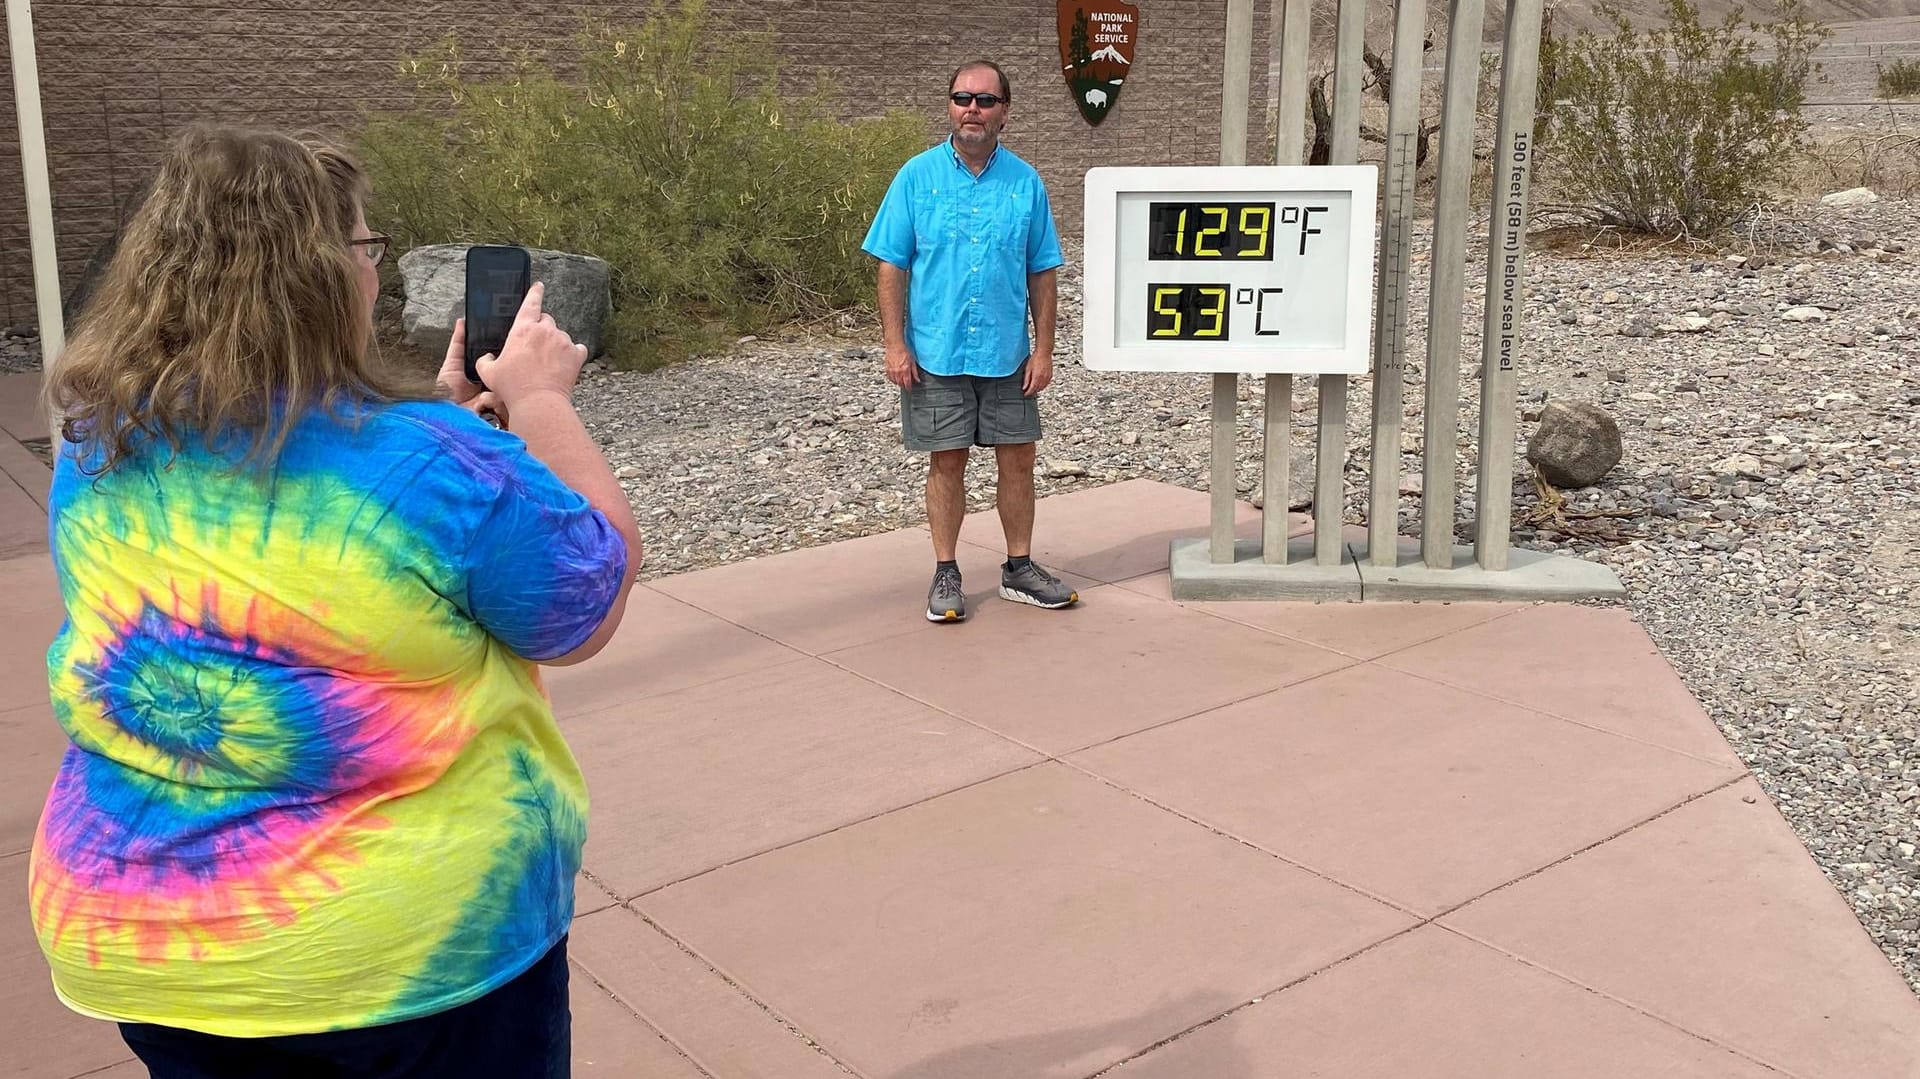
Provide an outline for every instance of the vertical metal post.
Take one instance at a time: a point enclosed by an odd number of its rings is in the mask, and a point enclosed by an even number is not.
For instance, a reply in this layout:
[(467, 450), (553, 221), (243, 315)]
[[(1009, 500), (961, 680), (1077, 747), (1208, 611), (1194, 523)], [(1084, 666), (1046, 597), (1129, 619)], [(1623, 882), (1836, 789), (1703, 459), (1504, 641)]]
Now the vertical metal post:
[[(1310, 0), (1275, 0), (1270, 81), (1277, 102), (1275, 164), (1296, 165), (1305, 163), (1306, 64), (1311, 32)], [(1263, 562), (1283, 565), (1288, 559), (1288, 512), (1291, 501), (1291, 431), (1292, 375), (1284, 373), (1266, 375), (1264, 402), (1263, 520), (1262, 542)]]
[[(50, 371), (65, 348), (64, 327), (46, 147), (30, 0), (6, 0), (7, 26), (25, 192), (43, 372)], [(51, 417), (51, 435), (57, 447), (60, 417)]]
[(1421, 552), (1428, 568), (1452, 569), (1456, 490), (1456, 465), (1460, 395), (1459, 375), (1464, 295), (1466, 237), (1484, 0), (1452, 0), (1449, 21), (1430, 275), (1427, 362), (1425, 376)]
[(1514, 365), (1524, 304), (1523, 269), (1542, 9), (1542, 0), (1508, 0), (1494, 169), (1494, 200), (1490, 229), (1482, 360), (1481, 413), (1475, 547), (1476, 563), (1490, 572), (1508, 568), (1515, 430)]
[(1309, 0), (1276, 0), (1276, 10), (1280, 12), (1278, 60), (1279, 68), (1276, 165), (1305, 164), (1306, 104), (1308, 76), (1307, 65), (1312, 28)]
[[(1212, 455), (1210, 471), (1211, 520), (1210, 557), (1214, 563), (1230, 563), (1234, 560), (1235, 472), (1237, 377), (1230, 373), (1215, 373), (1212, 382)], [(1228, 0), (1222, 90), (1220, 164), (1244, 166), (1246, 159), (1253, 15), (1252, 0)]]
[[(1322, 374), (1317, 377), (1318, 405), (1315, 459), (1314, 540), (1316, 564), (1339, 565), (1344, 547), (1342, 539), (1346, 500), (1344, 475), (1347, 453), (1348, 378), (1343, 374)], [(1365, 16), (1365, 0), (1341, 0), (1338, 6), (1329, 149), (1329, 164), (1341, 165), (1357, 163), (1358, 155)]]
[(1398, 514), (1403, 416), (1405, 330), (1415, 172), (1417, 168), (1416, 145), (1424, 45), (1425, 0), (1397, 0), (1386, 148), (1384, 215), (1376, 305), (1373, 387), (1373, 429), (1368, 531), (1370, 564), (1383, 567), (1397, 566)]

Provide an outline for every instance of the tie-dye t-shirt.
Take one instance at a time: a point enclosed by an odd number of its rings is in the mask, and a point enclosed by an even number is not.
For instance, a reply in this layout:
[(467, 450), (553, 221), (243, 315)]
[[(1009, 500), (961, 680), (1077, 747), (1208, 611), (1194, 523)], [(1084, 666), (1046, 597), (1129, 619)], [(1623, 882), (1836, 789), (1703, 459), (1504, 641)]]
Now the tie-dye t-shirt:
[(587, 805), (580, 770), (557, 729), (533, 660), (557, 658), (583, 644), (608, 614), (626, 569), (626, 546), (607, 520), (528, 453), (524, 443), (446, 402), (385, 405), (351, 418), (313, 414), (296, 424), (270, 480), (233, 474), (229, 459), (190, 443), (177, 454), (143, 452), (96, 479), (62, 460), (52, 485), (52, 545), (68, 618), (48, 652), (53, 711), (71, 739), (35, 837), (30, 888), (33, 921), (62, 999), (83, 1014), (247, 1037), (359, 1027), (430, 1014), (470, 1001), (525, 970), (567, 932)]

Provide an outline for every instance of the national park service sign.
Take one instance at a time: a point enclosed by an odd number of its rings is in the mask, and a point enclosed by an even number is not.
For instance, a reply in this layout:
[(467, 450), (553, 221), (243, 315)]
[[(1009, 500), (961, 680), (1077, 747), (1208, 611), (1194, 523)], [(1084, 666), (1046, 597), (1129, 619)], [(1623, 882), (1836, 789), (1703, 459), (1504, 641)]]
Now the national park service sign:
[(1140, 16), (1136, 5), (1118, 0), (1057, 0), (1059, 43), (1064, 77), (1075, 103), (1088, 123), (1097, 126), (1113, 108), (1135, 59)]

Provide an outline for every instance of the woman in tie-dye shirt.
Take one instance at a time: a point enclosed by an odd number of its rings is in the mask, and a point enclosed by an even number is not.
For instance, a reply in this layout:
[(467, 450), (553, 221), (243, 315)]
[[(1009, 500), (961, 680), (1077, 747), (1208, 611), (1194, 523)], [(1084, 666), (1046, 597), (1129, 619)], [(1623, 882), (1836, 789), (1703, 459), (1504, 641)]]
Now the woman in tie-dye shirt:
[(535, 665), (590, 657), (617, 626), (640, 551), (626, 496), (571, 408), (570, 394), (585, 354), (541, 310), (537, 285), (500, 356), (480, 363), (486, 393), (464, 381), (458, 331), (437, 394), (411, 392), (372, 365), (371, 321), (385, 239), (366, 230), (362, 174), (342, 153), (274, 133), (198, 127), (173, 146), (47, 389), (67, 437), (52, 489), (52, 542), (68, 618), (48, 652), (52, 706), (71, 740), (35, 838), (30, 883), (33, 919), (59, 995), (72, 1009), (114, 1022), (155, 1076), (566, 1075), (569, 1051), (564, 948), (587, 813), (582, 777), (555, 724)]

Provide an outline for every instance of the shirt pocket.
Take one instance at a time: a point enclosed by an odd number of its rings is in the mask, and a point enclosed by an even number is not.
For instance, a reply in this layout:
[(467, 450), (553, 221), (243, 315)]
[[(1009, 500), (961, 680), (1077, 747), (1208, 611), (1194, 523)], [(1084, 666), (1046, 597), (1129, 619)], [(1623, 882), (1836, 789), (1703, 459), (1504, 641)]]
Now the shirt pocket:
[(1004, 249), (1022, 255), (1021, 266), (1025, 265), (1024, 256), (1031, 224), (1031, 195), (1017, 190), (1008, 192), (997, 208), (995, 226), (995, 239)]
[(957, 212), (955, 191), (941, 187), (928, 187), (917, 194), (914, 203), (914, 227), (916, 243), (921, 246), (941, 244), (950, 239), (954, 231)]

